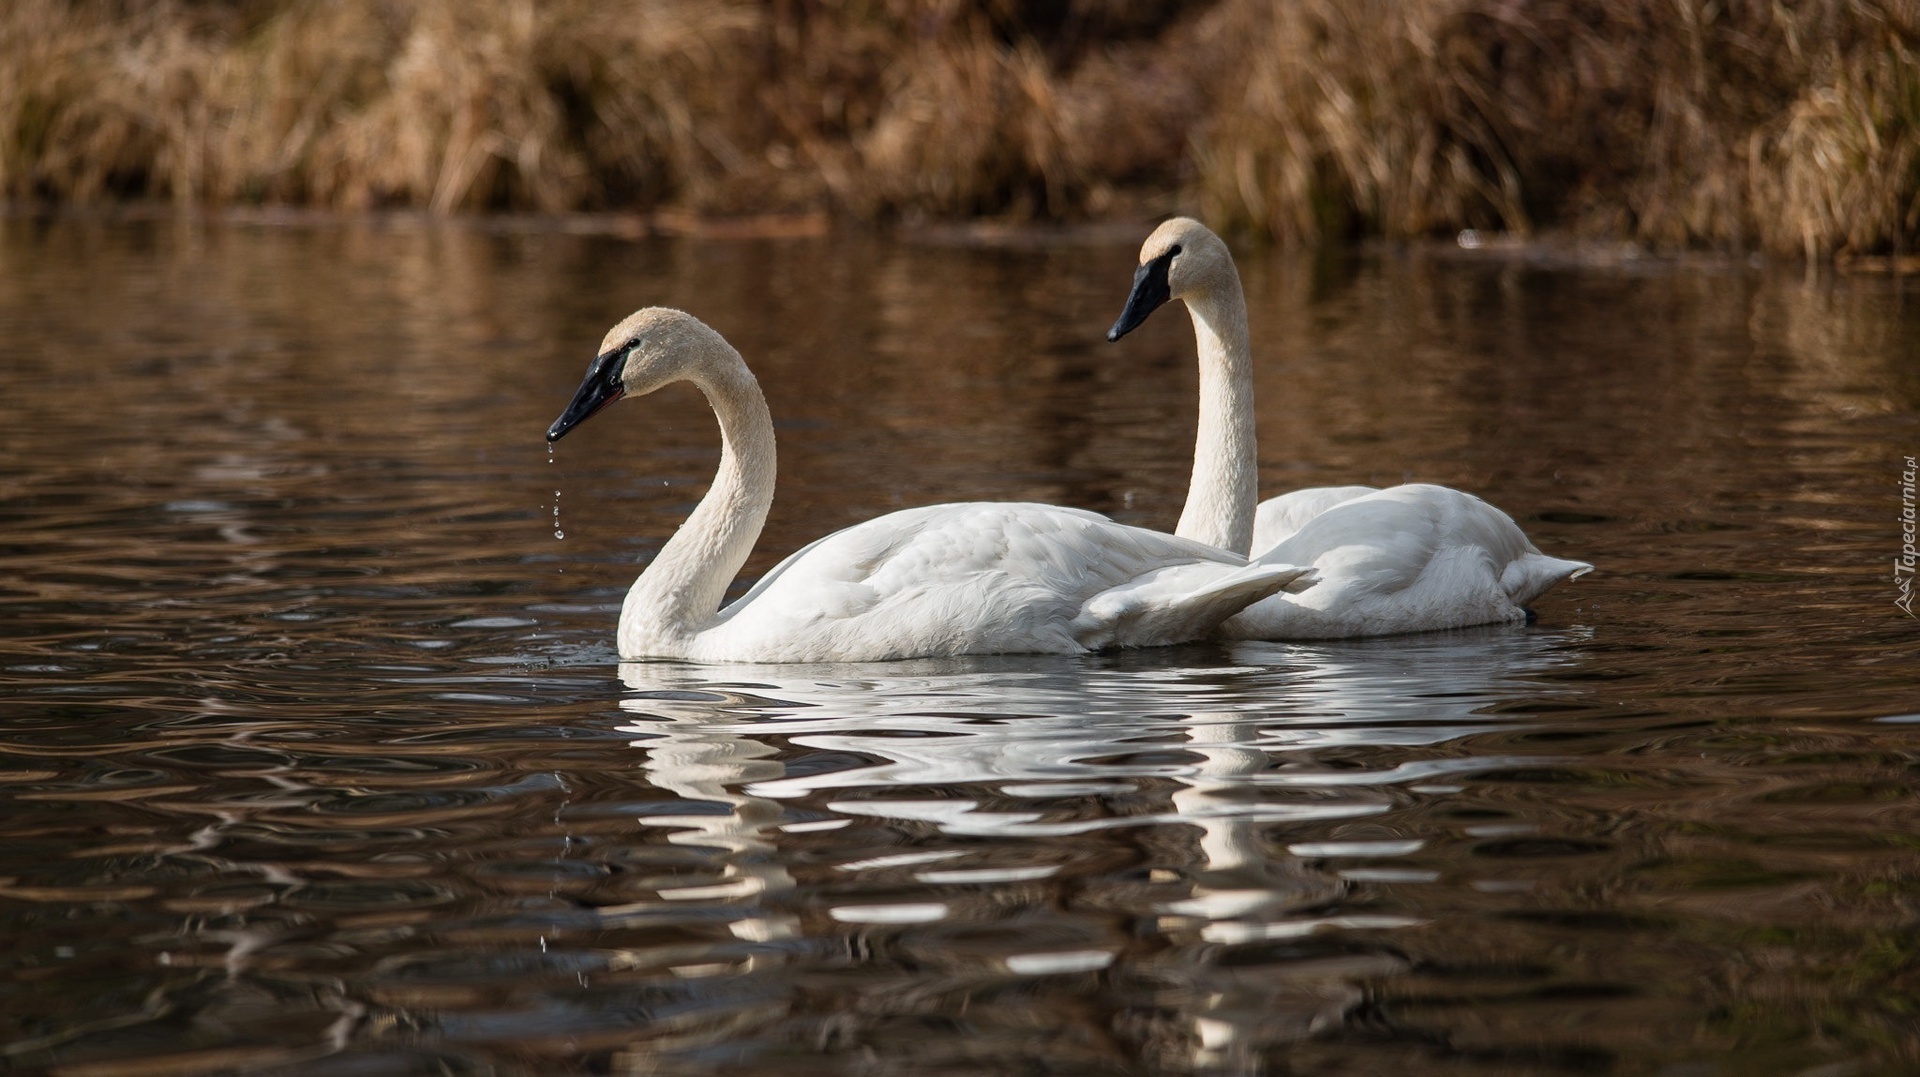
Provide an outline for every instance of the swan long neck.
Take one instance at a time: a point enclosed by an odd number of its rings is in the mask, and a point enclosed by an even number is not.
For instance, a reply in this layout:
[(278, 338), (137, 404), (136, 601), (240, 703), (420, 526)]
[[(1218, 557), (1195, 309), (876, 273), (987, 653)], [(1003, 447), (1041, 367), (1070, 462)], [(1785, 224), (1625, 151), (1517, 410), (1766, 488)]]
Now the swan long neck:
[(729, 362), (719, 362), (690, 378), (712, 404), (721, 429), (722, 449), (717, 474), (709, 491), (632, 586), (623, 605), (621, 651), (624, 655), (650, 650), (628, 636), (650, 633), (666, 638), (687, 638), (712, 624), (728, 586), (750, 554), (771, 506), (775, 484), (776, 460), (773, 426), (764, 395), (736, 351)]
[(1257, 465), (1251, 352), (1244, 295), (1237, 273), (1230, 267), (1210, 286), (1185, 298), (1194, 325), (1199, 363), (1200, 408), (1193, 470), (1186, 503), (1175, 534), (1247, 556), (1250, 552), (1257, 499)]

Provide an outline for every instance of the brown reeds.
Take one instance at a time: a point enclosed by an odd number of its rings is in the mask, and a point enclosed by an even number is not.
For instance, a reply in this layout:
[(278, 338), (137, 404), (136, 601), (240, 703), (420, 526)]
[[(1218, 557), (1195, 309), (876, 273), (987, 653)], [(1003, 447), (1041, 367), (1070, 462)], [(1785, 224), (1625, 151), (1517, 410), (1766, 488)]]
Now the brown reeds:
[(1302, 243), (1370, 234), (1409, 238), (1470, 227), (1524, 233), (1553, 229), (1647, 244), (1830, 254), (1905, 251), (1920, 234), (1920, 2), (1905, 0), (1307, 0), (1080, 0), (1040, 6), (1001, 0), (238, 0), (14, 0), (0, 7), (0, 194), (12, 200), (77, 202), (162, 197), (186, 203), (420, 207), (434, 211), (615, 209), (723, 214), (824, 211), (849, 219), (1130, 216), (1193, 207), (1220, 226)]
[(1920, 226), (1920, 6), (1898, 0), (1828, 0), (1792, 5), (1745, 0), (1717, 4), (1690, 0), (1423, 0), (1253, 5), (1232, 14), (1244, 46), (1231, 100), (1221, 101), (1200, 146), (1202, 200), (1212, 216), (1306, 241), (1333, 230), (1407, 236), (1460, 227), (1489, 227), (1524, 233), (1544, 226), (1665, 247), (1700, 245), (1824, 253), (1905, 245)]

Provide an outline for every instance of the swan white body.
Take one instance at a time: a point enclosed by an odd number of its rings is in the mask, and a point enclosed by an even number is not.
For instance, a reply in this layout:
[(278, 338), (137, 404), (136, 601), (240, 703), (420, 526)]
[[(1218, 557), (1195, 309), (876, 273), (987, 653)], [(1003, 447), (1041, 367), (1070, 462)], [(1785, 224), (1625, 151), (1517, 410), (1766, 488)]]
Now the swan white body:
[(1039, 504), (967, 502), (898, 511), (826, 536), (791, 555), (736, 601), (718, 609), (725, 588), (749, 555), (771, 504), (775, 473), (774, 432), (764, 397), (739, 353), (707, 325), (679, 311), (648, 307), (611, 330), (572, 403), (547, 434), (551, 442), (621, 395), (642, 395), (677, 381), (690, 381), (709, 398), (720, 424), (723, 450), (715, 484), (628, 591), (619, 621), (618, 648), (622, 658), (672, 658), (706, 662), (843, 662), (1000, 653), (1079, 653), (1103, 647), (1167, 645), (1209, 636), (1229, 615), (1286, 587), (1311, 584), (1309, 569), (1269, 562), (1257, 564), (1195, 541), (1114, 523), (1094, 513)]
[(1244, 610), (1221, 627), (1225, 638), (1269, 640), (1387, 635), (1527, 619), (1527, 604), (1561, 581), (1588, 572), (1592, 565), (1542, 555), (1507, 514), (1470, 494), (1440, 486), (1411, 484), (1381, 490), (1363, 485), (1298, 490), (1258, 505), (1250, 345), (1244, 295), (1230, 252), (1217, 236), (1196, 220), (1176, 218), (1163, 223), (1144, 243), (1132, 294), (1108, 338), (1117, 340), (1170, 298), (1184, 300), (1194, 325), (1201, 376), (1201, 417), (1188, 500), (1176, 532), (1238, 552), (1258, 552), (1256, 560), (1312, 565), (1320, 575), (1316, 587), (1296, 595), (1277, 595)]
[(1266, 550), (1260, 557), (1314, 565), (1322, 581), (1296, 601), (1262, 602), (1227, 621), (1220, 634), (1235, 639), (1333, 638), (1382, 635), (1526, 620), (1526, 606), (1562, 580), (1589, 570), (1590, 565), (1542, 555), (1509, 516), (1473, 495), (1438, 485), (1409, 484), (1387, 488), (1339, 487), (1305, 489), (1263, 503), (1256, 519), (1255, 543)]

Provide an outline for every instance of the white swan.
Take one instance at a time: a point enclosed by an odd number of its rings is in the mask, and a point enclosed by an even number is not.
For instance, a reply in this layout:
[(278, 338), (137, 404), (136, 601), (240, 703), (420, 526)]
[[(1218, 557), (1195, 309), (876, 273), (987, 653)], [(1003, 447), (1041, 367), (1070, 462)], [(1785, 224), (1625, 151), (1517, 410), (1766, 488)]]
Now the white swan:
[(829, 535), (793, 553), (732, 604), (719, 608), (726, 587), (748, 556), (772, 502), (775, 474), (774, 434), (764, 395), (739, 353), (714, 330), (684, 312), (648, 307), (611, 329), (569, 406), (546, 434), (550, 443), (622, 395), (644, 395), (676, 381), (690, 381), (709, 398), (720, 424), (723, 448), (718, 473), (708, 493), (629, 589), (618, 625), (618, 651), (623, 658), (675, 658), (706, 662), (842, 662), (993, 653), (1080, 653), (1100, 647), (1174, 644), (1209, 636), (1228, 615), (1283, 588), (1311, 584), (1310, 570), (1277, 563), (1250, 564), (1242, 557), (1189, 540), (1118, 524), (1091, 512), (1035, 504), (973, 503), (938, 505), (896, 512)]
[(1171, 298), (1185, 301), (1194, 326), (1200, 367), (1200, 423), (1188, 500), (1175, 533), (1238, 552), (1259, 552), (1257, 559), (1315, 566), (1321, 580), (1301, 595), (1278, 595), (1243, 611), (1223, 625), (1222, 636), (1241, 639), (1332, 638), (1394, 634), (1527, 619), (1526, 605), (1558, 583), (1591, 570), (1587, 563), (1546, 556), (1538, 551), (1509, 516), (1471, 494), (1435, 485), (1321, 487), (1296, 491), (1257, 505), (1251, 358), (1244, 292), (1226, 243), (1195, 219), (1175, 218), (1161, 224), (1144, 243), (1130, 296), (1107, 338), (1116, 342)]

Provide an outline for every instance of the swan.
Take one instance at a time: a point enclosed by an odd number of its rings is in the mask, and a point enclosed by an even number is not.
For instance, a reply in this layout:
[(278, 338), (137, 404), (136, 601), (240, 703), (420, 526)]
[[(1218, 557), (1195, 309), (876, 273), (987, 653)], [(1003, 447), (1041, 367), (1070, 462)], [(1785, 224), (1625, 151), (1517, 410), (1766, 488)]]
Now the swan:
[(1116, 523), (1094, 513), (1039, 504), (971, 503), (935, 505), (892, 513), (820, 538), (781, 562), (738, 599), (720, 609), (725, 589), (751, 552), (771, 505), (775, 476), (774, 434), (765, 398), (741, 356), (721, 335), (688, 313), (646, 307), (610, 330), (570, 404), (546, 433), (550, 444), (620, 397), (645, 395), (677, 381), (690, 381), (706, 395), (717, 416), (723, 442), (718, 474), (706, 495), (633, 584), (623, 603), (616, 641), (622, 659), (661, 658), (709, 662), (849, 662), (996, 653), (1081, 653), (1101, 647), (1175, 644), (1208, 636), (1227, 616), (1286, 587), (1306, 587), (1314, 579), (1309, 569), (1272, 562), (1258, 564), (1195, 541)]
[(1314, 566), (1320, 581), (1308, 591), (1269, 598), (1228, 619), (1219, 633), (1226, 638), (1267, 640), (1387, 635), (1529, 619), (1526, 605), (1560, 582), (1592, 570), (1591, 564), (1542, 555), (1509, 515), (1471, 494), (1437, 485), (1319, 487), (1295, 491), (1258, 504), (1251, 354), (1244, 293), (1231, 253), (1220, 238), (1195, 219), (1175, 218), (1162, 223), (1143, 244), (1131, 292), (1107, 339), (1116, 342), (1172, 298), (1185, 302), (1194, 327), (1200, 372), (1200, 421), (1188, 498), (1175, 533), (1266, 561)]

